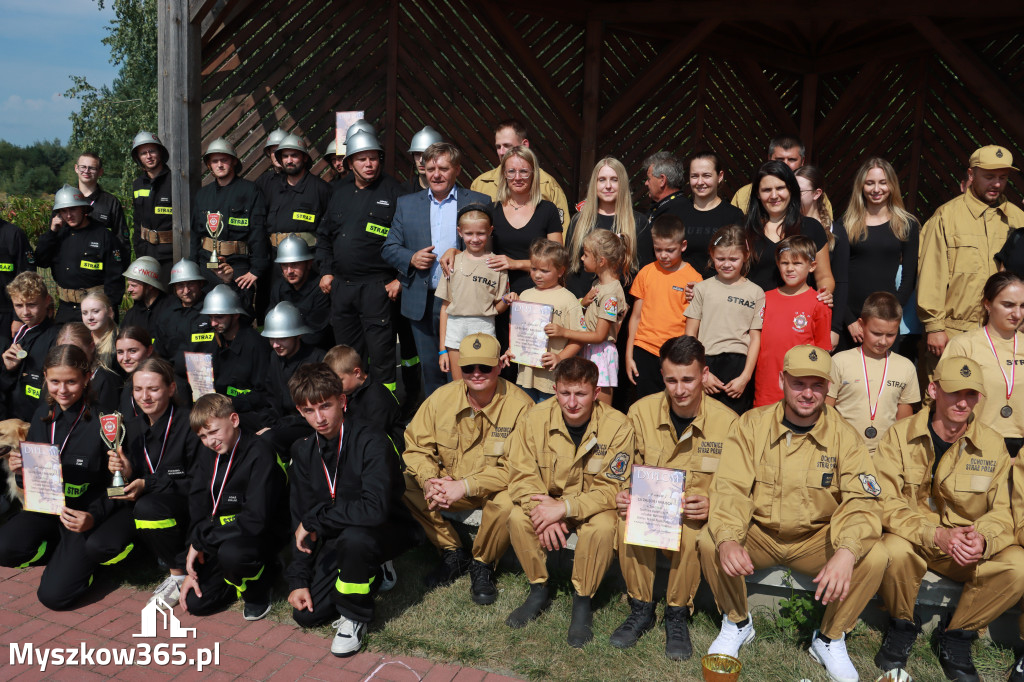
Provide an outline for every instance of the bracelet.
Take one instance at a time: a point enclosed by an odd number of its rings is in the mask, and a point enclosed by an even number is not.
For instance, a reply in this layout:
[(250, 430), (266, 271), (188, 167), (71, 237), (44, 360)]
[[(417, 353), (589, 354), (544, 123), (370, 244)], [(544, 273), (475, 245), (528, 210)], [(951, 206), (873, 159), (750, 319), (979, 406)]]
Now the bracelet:
[(440, 356), (448, 353), (448, 349), (445, 349), (441, 351), (437, 354)]

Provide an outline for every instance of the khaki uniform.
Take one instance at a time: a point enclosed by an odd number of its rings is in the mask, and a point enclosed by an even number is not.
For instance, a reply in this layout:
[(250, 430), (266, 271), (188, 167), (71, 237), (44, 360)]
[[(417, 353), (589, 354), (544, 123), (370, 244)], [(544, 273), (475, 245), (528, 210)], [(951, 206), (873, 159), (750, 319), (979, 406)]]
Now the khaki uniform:
[(783, 425), (784, 405), (783, 401), (749, 411), (737, 420), (728, 440), (712, 488), (709, 521), (698, 540), (702, 570), (720, 609), (736, 624), (748, 616), (746, 584), (743, 576), (729, 577), (722, 569), (717, 549), (725, 541), (736, 541), (745, 547), (756, 570), (780, 564), (814, 576), (839, 548), (848, 549), (857, 558), (847, 599), (831, 602), (827, 607), (819, 630), (827, 637), (838, 638), (853, 628), (863, 608), (875, 593), (888, 561), (883, 548), (877, 543), (881, 530), (881, 511), (874, 465), (860, 436), (832, 408), (825, 407), (813, 429), (799, 436)]
[[(562, 189), (554, 178), (541, 168), (540, 173), (540, 189), (542, 198), (553, 203), (558, 210), (561, 220), (564, 234), (568, 227), (570, 218), (566, 196)], [(478, 176), (471, 185), (470, 189), (489, 196), (492, 200), (496, 199), (500, 170), (500, 166)]]
[(476, 411), (469, 404), (465, 385), (462, 381), (446, 384), (433, 393), (422, 405), (405, 431), (406, 447), (403, 458), (407, 466), (405, 503), (425, 531), (430, 542), (440, 549), (454, 549), (462, 546), (457, 532), (438, 510), (429, 511), (422, 490), (427, 480), (446, 476), (465, 481), (467, 495), (450, 507), (454, 510), (482, 509), (482, 520), (473, 548), (473, 559), (492, 565), (507, 551), (509, 544), (507, 522), (512, 506), (507, 490), (508, 482), (506, 441), (518, 421), (534, 403), (520, 388), (500, 378), (494, 396), (484, 410)]
[[(1017, 350), (1015, 356), (1013, 340), (1003, 340), (996, 334), (990, 332), (998, 357), (998, 364), (983, 329), (977, 329), (951, 339), (944, 352), (944, 356), (971, 358), (980, 366), (986, 393), (980, 396), (974, 412), (978, 420), (991, 428), (1004, 438), (1019, 438), (1024, 436), (1024, 333), (1017, 332)], [(1013, 390), (1010, 399), (1006, 401), (1006, 381), (1002, 372), (1009, 378), (1013, 371)], [(1008, 404), (1012, 407), (1012, 413), (1009, 418), (1001, 417), (1000, 410)], [(1011, 355), (1015, 364), (1010, 366)]]
[(511, 542), (531, 584), (547, 582), (546, 554), (535, 534), (529, 513), (539, 504), (530, 498), (535, 495), (549, 495), (564, 502), (567, 509), (566, 524), (578, 534), (571, 582), (580, 596), (593, 596), (614, 557), (616, 523), (615, 496), (629, 479), (635, 446), (634, 432), (625, 415), (595, 400), (591, 420), (578, 448), (573, 443), (556, 399), (549, 399), (530, 410), (517, 426), (511, 437), (508, 450), (510, 476), (509, 493), (514, 504), (509, 520)]
[[(1013, 521), (1010, 508), (1009, 476), (1011, 464), (1001, 437), (974, 418), (962, 437), (945, 452), (932, 474), (935, 458), (929, 427), (930, 412), (924, 410), (895, 424), (882, 441), (875, 459), (882, 488), (884, 530), (882, 542), (891, 560), (879, 591), (892, 617), (912, 622), (914, 606), (922, 578), (928, 568), (965, 584), (948, 629), (980, 630), (1024, 595), (1024, 548), (1014, 544)], [(936, 547), (933, 536), (937, 527), (953, 528), (972, 525), (987, 540), (983, 558), (974, 566), (962, 567)]]
[[(889, 353), (887, 369), (886, 361), (864, 357), (863, 362), (860, 348), (855, 348), (835, 354), (832, 358), (832, 380), (829, 386), (828, 396), (836, 400), (835, 410), (861, 435), (869, 450), (873, 454), (888, 428), (896, 421), (896, 414), (900, 405), (916, 403), (922, 401), (915, 366), (910, 360), (896, 353)], [(870, 393), (870, 404), (864, 380), (864, 368), (867, 364)], [(870, 419), (870, 405), (874, 405), (878, 400), (874, 422)], [(875, 438), (869, 438), (865, 432), (871, 426), (876, 428)], [(878, 391), (884, 372), (887, 385)]]
[[(634, 465), (653, 466), (687, 471), (685, 494), (710, 497), (711, 484), (718, 468), (723, 446), (737, 417), (735, 413), (718, 401), (705, 396), (693, 421), (677, 440), (671, 418), (669, 400), (665, 392), (642, 398), (632, 406), (628, 415), (636, 435), (637, 453)], [(679, 551), (664, 551), (671, 561), (666, 597), (669, 606), (693, 608), (693, 597), (700, 583), (700, 567), (697, 554), (697, 537), (706, 522), (684, 519)], [(652, 602), (658, 549), (625, 544), (626, 522), (619, 518), (618, 546), (620, 566), (630, 597), (645, 602)]]
[[(739, 188), (733, 196), (730, 203), (738, 208), (746, 214), (752, 189), (752, 183)], [(833, 219), (834, 213), (833, 208), (827, 195), (823, 194), (824, 204), (824, 208), (829, 217)]]

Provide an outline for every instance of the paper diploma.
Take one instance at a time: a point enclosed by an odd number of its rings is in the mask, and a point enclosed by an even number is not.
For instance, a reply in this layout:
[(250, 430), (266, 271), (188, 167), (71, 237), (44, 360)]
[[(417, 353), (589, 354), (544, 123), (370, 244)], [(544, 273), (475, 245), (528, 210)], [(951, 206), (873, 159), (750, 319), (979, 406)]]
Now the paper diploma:
[(644, 466), (634, 466), (632, 470), (630, 503), (627, 512), (625, 540), (627, 544), (679, 551), (680, 546), (686, 471)]
[(545, 304), (514, 301), (510, 309), (510, 321), (509, 350), (514, 356), (514, 363), (540, 368), (544, 368), (541, 359), (548, 349), (548, 337), (543, 328), (553, 320), (553, 306)]
[(22, 442), (20, 446), (23, 467), (22, 471), (25, 499), (24, 510), (49, 514), (60, 515), (65, 503), (64, 488), (59, 450), (57, 446), (46, 443)]
[(214, 385), (214, 376), (212, 364), (212, 354), (206, 353), (185, 352), (186, 372), (188, 381), (191, 387), (194, 402), (204, 395), (217, 392)]

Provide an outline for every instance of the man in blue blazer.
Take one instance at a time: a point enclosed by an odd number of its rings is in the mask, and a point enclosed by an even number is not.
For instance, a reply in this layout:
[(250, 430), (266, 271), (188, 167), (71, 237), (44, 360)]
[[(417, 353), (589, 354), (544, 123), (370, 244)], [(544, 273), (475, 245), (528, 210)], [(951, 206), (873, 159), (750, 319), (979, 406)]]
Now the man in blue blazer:
[(461, 170), (462, 152), (454, 145), (444, 141), (429, 146), (422, 154), (428, 190), (400, 197), (388, 236), (381, 250), (382, 256), (397, 272), (402, 285), (401, 314), (410, 320), (417, 351), (424, 376), (424, 390), (426, 397), (447, 381), (436, 360), (440, 349), (439, 322), (441, 302), (433, 294), (443, 274), (437, 259), (450, 248), (459, 246), (456, 228), (458, 210), (471, 203), (490, 204), (488, 196), (458, 186), (456, 180)]

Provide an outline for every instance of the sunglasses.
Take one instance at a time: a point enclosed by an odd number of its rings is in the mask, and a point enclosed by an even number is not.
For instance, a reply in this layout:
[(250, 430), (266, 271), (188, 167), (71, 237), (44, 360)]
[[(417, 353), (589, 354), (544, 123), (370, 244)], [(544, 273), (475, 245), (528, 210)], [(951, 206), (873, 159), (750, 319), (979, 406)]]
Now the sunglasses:
[(473, 374), (478, 372), (482, 374), (489, 374), (494, 368), (494, 367), (482, 364), (475, 364), (471, 365), (460, 365), (460, 368), (463, 374), (468, 375)]

